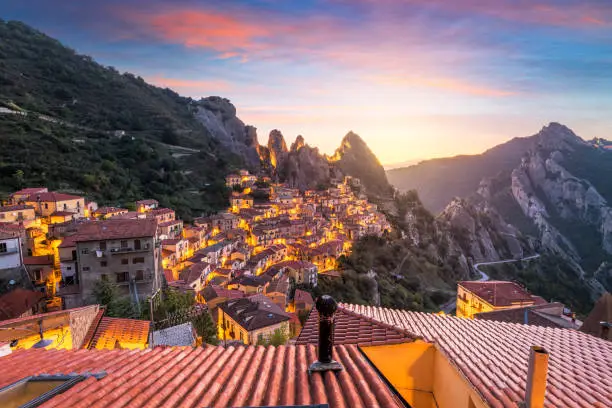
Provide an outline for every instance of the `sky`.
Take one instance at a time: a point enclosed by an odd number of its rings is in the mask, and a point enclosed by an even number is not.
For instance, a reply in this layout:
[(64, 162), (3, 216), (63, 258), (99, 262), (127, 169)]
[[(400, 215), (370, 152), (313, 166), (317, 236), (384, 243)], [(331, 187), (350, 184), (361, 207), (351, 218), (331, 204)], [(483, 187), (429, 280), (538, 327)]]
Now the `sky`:
[(237, 108), (239, 118), (257, 128), (260, 143), (265, 143), (272, 128), (281, 130), (289, 145), (299, 133), (324, 153), (333, 153), (346, 133), (352, 130), (363, 138), (384, 165), (437, 157), (479, 153), (513, 137), (534, 134), (551, 121), (564, 123), (585, 139), (612, 136), (612, 0), (233, 0), (1, 0), (0, 15), (2, 19), (23, 21), (103, 64), (139, 75), (149, 82), (194, 98), (217, 95), (229, 98)]

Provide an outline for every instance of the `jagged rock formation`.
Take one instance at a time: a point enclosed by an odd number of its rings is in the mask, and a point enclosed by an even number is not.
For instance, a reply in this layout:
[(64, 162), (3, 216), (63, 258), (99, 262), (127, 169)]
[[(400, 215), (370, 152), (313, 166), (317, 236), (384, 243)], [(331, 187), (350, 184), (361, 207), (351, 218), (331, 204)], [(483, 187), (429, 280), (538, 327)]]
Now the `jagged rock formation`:
[(287, 158), (288, 151), (286, 143), (282, 134), (279, 130), (272, 130), (269, 135), (268, 143), (267, 145), (270, 157), (270, 161), (273, 168), (278, 168), (283, 166)]
[(523, 257), (527, 246), (526, 241), (521, 239), (521, 234), (515, 227), (506, 223), (498, 213), (484, 202), (477, 204), (471, 203), (464, 199), (457, 198), (451, 202), (443, 212), (437, 217), (438, 221), (446, 224), (452, 234), (454, 239), (458, 241), (464, 252), (470, 256), (474, 262), (487, 261), (497, 261), (505, 259), (519, 259)]
[(383, 196), (389, 195), (392, 190), (388, 182), (383, 168), (378, 160), (361, 137), (351, 131), (343, 139), (340, 146), (328, 160), (338, 167), (343, 174), (358, 178), (368, 193)]
[(257, 137), (257, 132), (255, 127), (246, 125), (236, 116), (236, 108), (228, 99), (215, 96), (204, 98), (197, 102), (197, 109), (194, 114), (198, 120), (202, 123), (212, 136), (216, 138), (223, 146), (232, 152), (240, 156), (251, 169), (255, 170), (259, 169), (260, 163), (259, 152), (259, 145)]

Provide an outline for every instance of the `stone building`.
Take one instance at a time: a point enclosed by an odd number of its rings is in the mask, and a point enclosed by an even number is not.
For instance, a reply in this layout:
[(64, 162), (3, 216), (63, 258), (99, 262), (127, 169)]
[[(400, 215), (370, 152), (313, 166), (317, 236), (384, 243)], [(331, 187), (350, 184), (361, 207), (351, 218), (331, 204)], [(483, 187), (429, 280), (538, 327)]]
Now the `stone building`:
[(145, 297), (161, 287), (162, 278), (160, 246), (157, 240), (157, 223), (155, 219), (140, 219), (130, 220), (111, 219), (83, 225), (73, 240), (76, 244), (77, 262), (77, 279), (80, 284), (80, 292), (84, 302), (90, 299), (97, 280), (106, 280), (118, 284), (123, 294), (131, 296), (135, 300)]

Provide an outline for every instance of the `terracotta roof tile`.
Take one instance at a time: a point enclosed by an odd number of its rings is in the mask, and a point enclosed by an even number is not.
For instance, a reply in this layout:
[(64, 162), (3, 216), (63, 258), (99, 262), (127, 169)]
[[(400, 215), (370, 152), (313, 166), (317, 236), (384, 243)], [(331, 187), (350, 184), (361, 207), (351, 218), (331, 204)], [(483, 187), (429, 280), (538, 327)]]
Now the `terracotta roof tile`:
[(156, 235), (157, 229), (157, 224), (155, 220), (147, 219), (112, 219), (86, 223), (81, 226), (75, 239), (76, 242), (133, 238), (152, 237)]
[[(346, 309), (339, 308), (334, 317), (334, 344), (349, 344), (370, 345), (391, 344), (404, 343), (414, 341), (417, 337), (404, 330), (359, 314)], [(318, 344), (318, 312), (313, 308), (295, 344)]]
[(31, 202), (41, 201), (44, 202), (51, 202), (66, 201), (82, 199), (84, 198), (82, 196), (78, 196), (61, 193), (55, 192), (42, 192), (38, 193), (36, 192), (29, 195), (24, 201)]
[(494, 321), (465, 319), (456, 317), (368, 306), (342, 304), (339, 309), (350, 310), (402, 329), (436, 343), (440, 348), (470, 381), (491, 406), (514, 408), (524, 397), (530, 347), (536, 345), (544, 347), (549, 353), (549, 373), (546, 396), (546, 407), (585, 407), (589, 406), (608, 407), (612, 405), (612, 343), (571, 329), (552, 328)]
[(0, 296), (0, 320), (20, 318), (18, 317), (30, 310), (44, 298), (44, 294), (38, 291), (27, 290), (22, 288), (16, 288), (13, 290)]
[(344, 407), (367, 408), (391, 408), (404, 406), (354, 345), (336, 346), (334, 356), (344, 367), (344, 371), (307, 374), (307, 367), (317, 359), (314, 345), (261, 347), (157, 348), (153, 350), (103, 350), (74, 351), (33, 349), (15, 352), (0, 358), (3, 368), (0, 374), (0, 388), (27, 376), (41, 374), (94, 373), (104, 371), (108, 374), (100, 380), (90, 378), (46, 402), (43, 407), (163, 407), (234, 407), (321, 404), (328, 404), (332, 408)]
[(148, 343), (150, 325), (150, 321), (131, 319), (103, 317), (97, 327), (94, 335), (89, 346), (90, 349), (94, 348), (99, 349), (114, 349), (117, 341), (121, 347), (126, 347), (130, 348), (130, 344), (143, 346)]
[(503, 281), (488, 281), (484, 282), (476, 281), (462, 281), (457, 284), (473, 293), (493, 306), (509, 306), (521, 302), (524, 304), (539, 304), (546, 303), (541, 297), (532, 295), (524, 288), (515, 282)]

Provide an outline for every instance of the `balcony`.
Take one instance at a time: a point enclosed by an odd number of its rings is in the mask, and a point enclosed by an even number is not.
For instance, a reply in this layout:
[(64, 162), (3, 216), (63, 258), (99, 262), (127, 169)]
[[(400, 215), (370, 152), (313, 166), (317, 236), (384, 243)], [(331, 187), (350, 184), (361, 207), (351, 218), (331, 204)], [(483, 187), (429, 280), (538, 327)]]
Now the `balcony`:
[(138, 249), (130, 247), (118, 248), (111, 248), (106, 251), (102, 251), (107, 252), (111, 254), (111, 255), (116, 254), (121, 254), (139, 252), (147, 252), (151, 250), (150, 245), (145, 245)]

